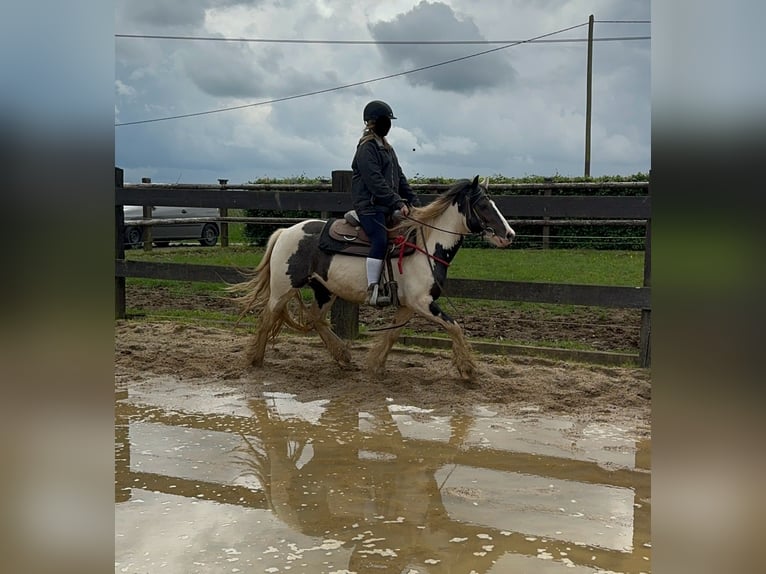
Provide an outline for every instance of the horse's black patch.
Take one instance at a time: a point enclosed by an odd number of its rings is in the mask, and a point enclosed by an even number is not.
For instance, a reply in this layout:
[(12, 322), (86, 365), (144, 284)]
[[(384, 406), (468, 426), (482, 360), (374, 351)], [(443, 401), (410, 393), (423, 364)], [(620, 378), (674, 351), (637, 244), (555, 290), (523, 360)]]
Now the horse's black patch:
[(333, 256), (333, 255), (318, 249), (314, 254), (311, 268), (313, 272), (320, 276), (320, 277), (326, 281), (328, 279), (329, 269)]
[(320, 308), (324, 307), (331, 300), (332, 296), (331, 292), (321, 283), (315, 280), (310, 280), (309, 285), (313, 291), (315, 299)]
[[(430, 294), (434, 300), (440, 297), (444, 283), (445, 283), (448, 269), (447, 265), (437, 260), (434, 260), (433, 274), (434, 282), (430, 290)], [(445, 261), (451, 263), (462, 244), (464, 238), (460, 237), (453, 246), (446, 248), (437, 242), (433, 255), (437, 258)]]
[(432, 301), (429, 305), (429, 309), (432, 314), (436, 317), (441, 317), (445, 321), (449, 323), (455, 323), (455, 321), (448, 315), (442, 311), (440, 307), (436, 301)]
[[(311, 275), (324, 262), (316, 260), (321, 258), (321, 252), (317, 249), (318, 243), (319, 235), (325, 223), (321, 221), (311, 221), (304, 224), (301, 229), (305, 235), (298, 243), (296, 250), (289, 258), (287, 262), (288, 266), (288, 274), (292, 287), (297, 288), (303, 287), (307, 284)], [(326, 261), (326, 267), (329, 268), (329, 261)], [(326, 268), (323, 275), (326, 279)]]

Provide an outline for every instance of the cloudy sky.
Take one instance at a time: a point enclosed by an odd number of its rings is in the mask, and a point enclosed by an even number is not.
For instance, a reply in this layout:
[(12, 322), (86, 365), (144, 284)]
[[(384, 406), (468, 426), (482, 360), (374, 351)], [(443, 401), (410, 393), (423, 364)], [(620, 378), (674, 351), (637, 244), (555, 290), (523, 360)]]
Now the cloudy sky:
[[(356, 0), (116, 0), (115, 34), (268, 40), (307, 40), (311, 43), (137, 38), (115, 38), (115, 164), (124, 169), (127, 183), (150, 177), (156, 182), (214, 183), (221, 177), (238, 184), (264, 177), (329, 176), (332, 170), (349, 168), (362, 127), (362, 109), (369, 100), (382, 99), (391, 105), (397, 117), (389, 137), (408, 176), (471, 177), (475, 175), (584, 175), (587, 42), (509, 43), (545, 36), (545, 40), (586, 39), (588, 15), (595, 15), (595, 38), (650, 37), (650, 24), (606, 21), (650, 21), (649, 0), (392, 0), (380, 3)], [(598, 41), (594, 43), (591, 175), (627, 175), (650, 170), (650, 40)], [(461, 58), (490, 50), (495, 51), (466, 59)], [(433, 41), (458, 41), (463, 43), (437, 44)], [(560, 34), (556, 31), (586, 24)]]

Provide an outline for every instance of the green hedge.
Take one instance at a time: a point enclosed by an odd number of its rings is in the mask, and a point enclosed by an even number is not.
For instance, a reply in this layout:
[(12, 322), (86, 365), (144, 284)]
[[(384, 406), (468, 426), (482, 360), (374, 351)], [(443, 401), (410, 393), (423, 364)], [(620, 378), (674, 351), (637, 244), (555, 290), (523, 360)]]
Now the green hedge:
[[(549, 226), (549, 248), (555, 249), (636, 250), (645, 250), (645, 226)], [(490, 176), (490, 192), (494, 195), (543, 195), (545, 190), (493, 190), (491, 185), (500, 183), (507, 184), (573, 182), (584, 182), (593, 183), (593, 188), (565, 189), (554, 190), (556, 195), (627, 196), (646, 195), (646, 190), (639, 188), (619, 189), (599, 187), (599, 183), (649, 181), (649, 174), (637, 173), (629, 176), (605, 176), (596, 178), (552, 176), (528, 176), (521, 178), (512, 178), (499, 175)], [(513, 226), (517, 235), (514, 245), (520, 248), (543, 248), (542, 225), (517, 225)], [(263, 246), (274, 230), (285, 225), (275, 224), (246, 224), (244, 234), (252, 244)], [(248, 217), (271, 217), (316, 218), (321, 216), (319, 211), (295, 210), (291, 211), (278, 211), (251, 209), (245, 211)], [(329, 183), (325, 178), (313, 178), (299, 177), (280, 179), (262, 178), (252, 183)], [(414, 184), (452, 184), (456, 179), (423, 177), (417, 174), (409, 180)], [(490, 247), (479, 237), (467, 237), (464, 245), (471, 247)]]

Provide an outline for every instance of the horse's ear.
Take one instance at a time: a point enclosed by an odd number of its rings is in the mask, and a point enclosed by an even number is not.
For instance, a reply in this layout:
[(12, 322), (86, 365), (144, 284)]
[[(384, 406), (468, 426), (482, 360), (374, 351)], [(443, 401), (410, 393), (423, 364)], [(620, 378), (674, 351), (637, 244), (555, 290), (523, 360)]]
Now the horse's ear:
[(476, 175), (472, 182), (471, 186), (474, 190), (475, 189), (478, 187), (479, 181), (479, 175)]
[(487, 175), (483, 180), (482, 180), (480, 185), (486, 190), (488, 190), (489, 184), (489, 179)]

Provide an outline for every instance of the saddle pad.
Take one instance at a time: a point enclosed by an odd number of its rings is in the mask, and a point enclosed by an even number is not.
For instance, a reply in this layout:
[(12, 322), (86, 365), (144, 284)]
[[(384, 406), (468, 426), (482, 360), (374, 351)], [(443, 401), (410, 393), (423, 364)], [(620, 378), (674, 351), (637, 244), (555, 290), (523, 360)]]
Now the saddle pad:
[(339, 219), (331, 220), (329, 227), (329, 233), (330, 237), (338, 241), (344, 242), (354, 242), (358, 244), (370, 245), (367, 235), (361, 226), (354, 226), (344, 219)]
[[(349, 224), (343, 219), (331, 219), (327, 221), (320, 234), (319, 241), (319, 248), (324, 251), (334, 253), (341, 253), (349, 255), (368, 256), (370, 246), (369, 242), (361, 227), (357, 228)], [(361, 234), (365, 240), (358, 239)]]
[[(325, 252), (339, 253), (366, 257), (369, 253), (370, 245), (368, 237), (362, 228), (350, 224), (344, 219), (329, 219), (320, 233), (319, 242), (319, 248)], [(401, 248), (397, 247), (392, 248), (391, 241), (389, 241), (388, 256), (397, 256)], [(408, 255), (415, 250), (411, 247), (405, 247), (404, 255)], [(393, 239), (396, 234), (389, 234), (389, 240)]]

